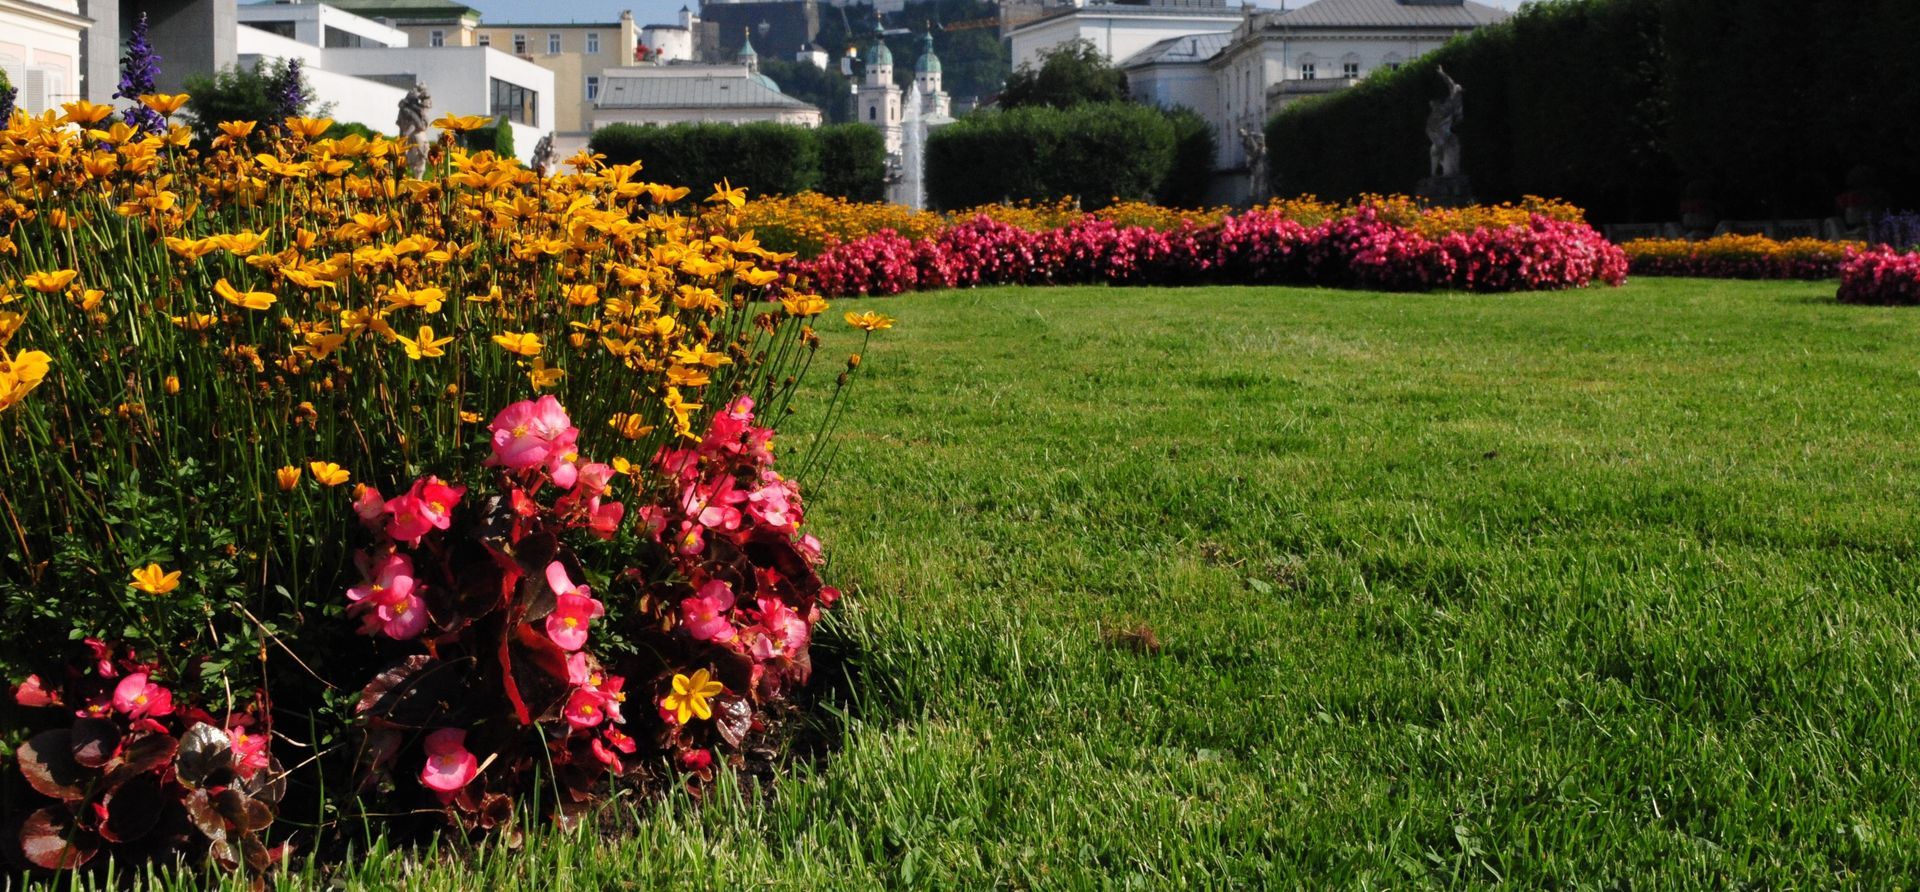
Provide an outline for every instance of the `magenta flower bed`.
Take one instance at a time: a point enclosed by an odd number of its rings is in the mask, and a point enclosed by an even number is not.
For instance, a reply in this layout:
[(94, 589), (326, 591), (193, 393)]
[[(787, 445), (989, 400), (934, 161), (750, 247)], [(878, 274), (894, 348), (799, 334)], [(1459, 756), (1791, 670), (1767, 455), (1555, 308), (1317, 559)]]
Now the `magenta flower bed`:
[(1401, 291), (1457, 290), (1495, 292), (1567, 289), (1595, 283), (1622, 284), (1629, 270), (1626, 255), (1589, 226), (1533, 216), (1528, 224), (1431, 236), (1381, 219), (1371, 208), (1363, 208), (1352, 215), (1309, 226), (1270, 211), (1250, 211), (1207, 226), (1187, 225), (1164, 231), (1090, 218), (1059, 229), (1031, 232), (983, 216), (917, 242), (888, 231), (848, 243), (832, 245), (816, 259), (792, 262), (788, 270), (808, 276), (821, 293), (836, 296), (895, 294), (908, 291), (1010, 284), (1282, 284)]
[(1851, 253), (1840, 269), (1841, 282), (1837, 298), (1844, 303), (1894, 305), (1920, 305), (1920, 253), (1898, 251), (1890, 248), (1880, 247)]

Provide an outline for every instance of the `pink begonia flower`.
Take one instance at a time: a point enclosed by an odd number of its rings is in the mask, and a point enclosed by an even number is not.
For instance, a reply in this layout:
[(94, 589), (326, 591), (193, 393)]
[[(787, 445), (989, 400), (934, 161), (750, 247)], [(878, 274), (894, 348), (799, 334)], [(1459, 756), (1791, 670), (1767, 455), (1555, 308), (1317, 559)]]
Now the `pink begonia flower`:
[(699, 555), (704, 549), (703, 527), (692, 521), (682, 521), (680, 530), (675, 537), (674, 547), (682, 554), (688, 556)]
[(376, 606), (386, 600), (390, 593), (411, 594), (415, 584), (413, 563), (408, 555), (389, 552), (375, 562), (371, 555), (364, 552), (356, 556), (356, 562), (360, 567), (365, 578), (362, 583), (349, 589), (347, 595), (350, 601), (358, 604), (364, 601)]
[(608, 744), (621, 753), (630, 754), (636, 751), (637, 745), (632, 737), (614, 728), (608, 728), (603, 733), (604, 737)]
[(82, 642), (89, 650), (96, 664), (96, 669), (101, 678), (112, 678), (117, 677), (119, 673), (114, 663), (112, 648), (101, 640), (92, 638), (87, 638)]
[(709, 529), (736, 530), (740, 526), (741, 514), (734, 506), (746, 500), (746, 494), (737, 490), (731, 477), (724, 477), (707, 484), (690, 484), (682, 491), (680, 503), (681, 514), (696, 520)]
[(822, 543), (810, 533), (802, 536), (795, 544), (796, 548), (808, 563), (816, 566), (820, 563), (822, 555)]
[(595, 685), (595, 689), (607, 698), (604, 707), (609, 718), (616, 723), (624, 723), (625, 720), (621, 710), (622, 705), (626, 700), (624, 689), (624, 676), (607, 675)]
[(381, 622), (380, 630), (394, 640), (407, 640), (417, 636), (425, 629), (429, 618), (425, 604), (417, 595), (409, 594), (392, 594), (376, 608), (375, 614)]
[(578, 651), (568, 655), (566, 663), (568, 685), (583, 686), (591, 685), (598, 674), (598, 669), (591, 655), (583, 651)]
[(353, 508), (356, 514), (364, 525), (376, 529), (386, 514), (387, 502), (375, 487), (362, 484), (357, 493)]
[(666, 510), (662, 507), (657, 505), (647, 505), (637, 510), (636, 515), (639, 527), (654, 541), (659, 542), (667, 522)]
[(607, 695), (593, 688), (581, 687), (572, 692), (563, 710), (563, 715), (569, 724), (576, 729), (583, 729), (597, 726), (607, 719), (607, 713), (605, 707), (608, 700)]
[(115, 709), (133, 719), (141, 719), (149, 716), (160, 717), (171, 714), (173, 710), (170, 690), (149, 682), (149, 674), (143, 672), (128, 675), (116, 685), (111, 703)]
[(772, 442), (775, 431), (770, 428), (754, 427), (749, 429), (744, 452), (745, 457), (756, 465), (764, 466), (772, 463), (774, 458), (772, 450)]
[(590, 500), (588, 508), (588, 529), (597, 536), (604, 539), (611, 538), (617, 530), (625, 512), (625, 504), (615, 501), (602, 502), (599, 498)]
[(230, 747), (236, 774), (244, 780), (253, 778), (259, 771), (270, 764), (269, 735), (252, 733), (243, 725), (237, 725), (229, 730)]
[(440, 793), (444, 799), (449, 799), (473, 780), (478, 773), (478, 759), (464, 747), (464, 740), (467, 732), (463, 729), (443, 728), (428, 734), (424, 745), (428, 758), (420, 776), (424, 785)]
[(742, 447), (740, 442), (750, 428), (753, 417), (753, 400), (746, 396), (741, 396), (712, 418), (700, 445), (700, 450), (711, 455), (722, 452), (739, 453)]
[(682, 623), (694, 640), (723, 642), (733, 640), (737, 631), (727, 615), (734, 605), (735, 597), (730, 587), (725, 582), (714, 580), (705, 584), (694, 597), (681, 600)]
[(391, 539), (416, 545), (428, 532), (436, 529), (445, 530), (449, 528), (453, 510), (464, 496), (465, 487), (449, 486), (432, 475), (418, 479), (408, 493), (396, 497), (387, 503), (386, 509), (391, 515), (387, 531)]
[(693, 450), (685, 449), (669, 449), (662, 447), (656, 455), (654, 463), (661, 472), (669, 476), (685, 481), (690, 481), (699, 477), (699, 454)]
[(578, 651), (585, 645), (591, 621), (604, 615), (604, 606), (597, 600), (592, 598), (588, 586), (572, 584), (563, 563), (553, 560), (546, 569), (546, 577), (556, 597), (556, 605), (545, 621), (545, 629), (549, 638), (566, 651)]
[(789, 485), (782, 481), (767, 484), (749, 493), (748, 498), (749, 512), (753, 517), (776, 531), (790, 532), (796, 519), (789, 501), (792, 493)]
[(758, 602), (761, 611), (760, 634), (753, 643), (752, 653), (756, 660), (764, 662), (787, 655), (794, 650), (805, 647), (809, 636), (809, 630), (805, 621), (781, 600), (763, 597)]
[(579, 467), (575, 487), (577, 492), (589, 498), (599, 497), (606, 493), (617, 472), (608, 464), (597, 462), (590, 462)]
[(537, 400), (516, 402), (503, 409), (491, 423), (493, 455), (487, 460), (487, 465), (498, 465), (516, 471), (549, 463), (558, 455), (564, 456), (572, 451), (578, 432), (556, 398), (545, 394)]

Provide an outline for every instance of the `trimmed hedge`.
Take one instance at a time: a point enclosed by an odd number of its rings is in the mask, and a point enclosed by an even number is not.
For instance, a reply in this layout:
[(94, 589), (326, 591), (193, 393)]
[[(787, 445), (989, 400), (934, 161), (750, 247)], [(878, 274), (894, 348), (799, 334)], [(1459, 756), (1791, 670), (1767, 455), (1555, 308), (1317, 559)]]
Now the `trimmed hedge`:
[(1480, 29), (1395, 72), (1377, 71), (1353, 89), (1293, 105), (1267, 124), (1276, 194), (1308, 192), (1335, 198), (1413, 190), (1427, 171), (1426, 102), (1440, 96), (1439, 64), (1467, 89), (1463, 162), (1482, 201), (1552, 194), (1584, 206), (1599, 220), (1672, 219), (1689, 183), (1700, 183), (1732, 218), (1829, 216), (1855, 167), (1873, 167), (1896, 198), (1920, 198), (1920, 116), (1904, 112), (1920, 106), (1920, 4), (1850, 0), (1749, 0), (1734, 7), (1718, 0), (1563, 0), (1526, 6), (1504, 25)]
[(1001, 202), (1047, 201), (1074, 195), (1089, 209), (1103, 207), (1115, 200), (1145, 200), (1154, 196), (1176, 166), (1176, 126), (1163, 111), (1131, 103), (1099, 103), (1060, 109), (1037, 107), (974, 114), (932, 133), (928, 141), (926, 178), (929, 202), (938, 209), (957, 209)]
[[(815, 190), (860, 200), (876, 199), (884, 186), (884, 146), (877, 131), (862, 125), (839, 125), (817, 129), (773, 123), (738, 124), (677, 124), (664, 127), (618, 124), (596, 130), (588, 143), (591, 151), (605, 155), (610, 163), (640, 162), (649, 180), (702, 190), (725, 179), (755, 195), (783, 195)], [(854, 130), (871, 132), (870, 139)]]

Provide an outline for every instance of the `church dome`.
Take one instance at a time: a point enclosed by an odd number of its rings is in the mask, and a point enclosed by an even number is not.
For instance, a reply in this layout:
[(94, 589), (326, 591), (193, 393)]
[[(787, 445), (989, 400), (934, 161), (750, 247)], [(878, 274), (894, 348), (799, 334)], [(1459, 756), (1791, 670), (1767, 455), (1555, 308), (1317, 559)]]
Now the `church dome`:
[(934, 52), (933, 41), (930, 31), (923, 33), (921, 44), (921, 53), (916, 64), (916, 72), (923, 74), (940, 73), (942, 69), (940, 60)]
[(876, 39), (875, 43), (869, 51), (867, 65), (882, 65), (889, 66), (893, 65), (893, 58), (890, 50), (883, 39)]
[(736, 56), (736, 62), (743, 63), (757, 62), (757, 53), (752, 44), (750, 33), (743, 28), (743, 44)]

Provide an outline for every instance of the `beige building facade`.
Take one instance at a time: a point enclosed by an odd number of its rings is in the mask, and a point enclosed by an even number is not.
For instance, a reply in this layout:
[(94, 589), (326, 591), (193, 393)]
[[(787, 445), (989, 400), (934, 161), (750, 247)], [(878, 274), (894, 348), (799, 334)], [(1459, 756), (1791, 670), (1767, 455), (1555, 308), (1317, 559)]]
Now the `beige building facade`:
[(553, 72), (555, 88), (555, 148), (565, 158), (574, 149), (583, 147), (593, 128), (595, 103), (608, 85), (610, 71), (632, 66), (642, 38), (631, 11), (623, 11), (618, 21), (590, 23), (510, 23), (481, 25), (473, 31), (476, 43), (518, 56)]
[(59, 104), (81, 98), (81, 42), (90, 20), (81, 15), (76, 0), (0, 0), (0, 69), (18, 92), (16, 102), (19, 108), (35, 113), (57, 108)]

